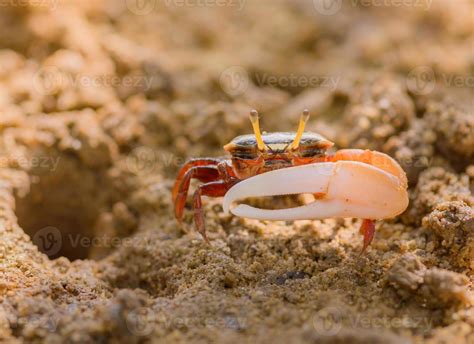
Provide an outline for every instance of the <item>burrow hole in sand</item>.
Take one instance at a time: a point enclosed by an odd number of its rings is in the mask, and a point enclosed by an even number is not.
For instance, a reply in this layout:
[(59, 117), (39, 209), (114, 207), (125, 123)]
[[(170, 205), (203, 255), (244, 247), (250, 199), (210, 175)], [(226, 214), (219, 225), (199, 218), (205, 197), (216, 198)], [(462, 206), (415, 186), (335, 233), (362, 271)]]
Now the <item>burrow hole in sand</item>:
[(52, 259), (63, 256), (72, 260), (89, 258), (98, 259), (102, 255), (96, 253), (100, 248), (96, 247), (94, 243), (96, 225), (100, 216), (112, 203), (112, 196), (110, 182), (105, 170), (93, 169), (84, 166), (76, 156), (48, 152), (48, 154), (35, 154), (30, 160), (35, 163), (30, 173), (32, 181), (30, 191), (25, 197), (16, 196), (16, 213), (19, 224), (43, 253), (47, 254)]

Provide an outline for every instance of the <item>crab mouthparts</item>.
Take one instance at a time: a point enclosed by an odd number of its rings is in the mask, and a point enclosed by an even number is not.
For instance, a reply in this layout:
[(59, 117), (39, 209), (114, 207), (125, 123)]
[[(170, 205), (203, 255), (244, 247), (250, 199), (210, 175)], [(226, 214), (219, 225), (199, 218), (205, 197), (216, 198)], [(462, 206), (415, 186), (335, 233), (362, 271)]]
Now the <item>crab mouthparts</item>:
[[(401, 180), (394, 175), (374, 166), (364, 163), (352, 161), (340, 161), (336, 162), (317, 163), (275, 170), (249, 178), (237, 184), (228, 191), (224, 199), (223, 208), (225, 213), (230, 212), (236, 216), (264, 220), (304, 220), (330, 218), (334, 217), (347, 218), (382, 219), (393, 217), (403, 212), (408, 207), (408, 194)], [(284, 195), (293, 195), (295, 194), (316, 194), (325, 196), (311, 203), (294, 208), (273, 210), (256, 208), (244, 204), (234, 205), (236, 201), (252, 197), (258, 197)]]

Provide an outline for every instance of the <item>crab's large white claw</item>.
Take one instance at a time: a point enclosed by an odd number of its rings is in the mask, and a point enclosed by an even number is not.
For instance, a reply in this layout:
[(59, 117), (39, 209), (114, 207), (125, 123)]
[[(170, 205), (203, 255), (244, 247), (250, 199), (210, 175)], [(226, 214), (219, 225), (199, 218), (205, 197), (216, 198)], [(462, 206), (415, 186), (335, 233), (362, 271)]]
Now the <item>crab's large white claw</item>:
[[(237, 184), (229, 190), (225, 196), (223, 206), (225, 214), (231, 211), (235, 216), (264, 220), (293, 220), (335, 218), (348, 218), (381, 219), (389, 218), (399, 215), (408, 207), (408, 198), (406, 181), (382, 169), (369, 164), (355, 161), (338, 161), (332, 162), (311, 164), (271, 171), (245, 180)], [(306, 205), (294, 208), (274, 210), (261, 209), (242, 204), (232, 208), (235, 201), (252, 197), (256, 197), (311, 193), (326, 194), (323, 198)]]

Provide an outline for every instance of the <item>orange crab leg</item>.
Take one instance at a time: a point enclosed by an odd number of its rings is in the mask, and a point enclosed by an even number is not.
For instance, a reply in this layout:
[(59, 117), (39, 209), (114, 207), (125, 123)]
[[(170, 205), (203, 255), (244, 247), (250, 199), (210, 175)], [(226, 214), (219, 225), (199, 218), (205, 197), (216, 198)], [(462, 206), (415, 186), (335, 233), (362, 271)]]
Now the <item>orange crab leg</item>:
[(372, 241), (375, 233), (375, 221), (373, 220), (364, 219), (362, 223), (359, 231), (364, 237), (364, 241), (363, 248), (359, 254), (363, 254)]
[(193, 201), (194, 217), (196, 228), (206, 241), (209, 242), (206, 234), (204, 216), (202, 209), (202, 205), (201, 196), (219, 197), (224, 196), (227, 191), (233, 186), (240, 181), (235, 175), (231, 167), (226, 160), (218, 159), (199, 159), (190, 162), (183, 167), (180, 173), (179, 181), (176, 182), (173, 192), (173, 197), (175, 209), (175, 216), (180, 224), (182, 219), (191, 179), (195, 178), (205, 183), (197, 188), (194, 194)]
[(182, 181), (186, 174), (191, 168), (201, 166), (215, 166), (219, 164), (222, 160), (217, 158), (201, 158), (197, 159), (192, 159), (188, 161), (183, 165), (178, 173), (173, 189), (172, 194), (172, 199), (174, 204), (178, 195), (179, 189), (180, 191)]
[(191, 179), (195, 178), (203, 182), (207, 182), (214, 181), (219, 179), (219, 169), (215, 166), (194, 166), (187, 171), (180, 182), (176, 197), (174, 201), (175, 209), (175, 216), (179, 223), (182, 221), (184, 206), (186, 202), (187, 197)]
[(201, 234), (203, 238), (208, 244), (210, 243), (206, 233), (206, 230), (204, 217), (204, 213), (202, 209), (202, 196), (219, 197), (224, 196), (227, 191), (234, 185), (234, 183), (221, 180), (222, 181), (216, 181), (201, 185), (197, 188), (195, 192), (193, 197), (194, 219), (196, 230)]

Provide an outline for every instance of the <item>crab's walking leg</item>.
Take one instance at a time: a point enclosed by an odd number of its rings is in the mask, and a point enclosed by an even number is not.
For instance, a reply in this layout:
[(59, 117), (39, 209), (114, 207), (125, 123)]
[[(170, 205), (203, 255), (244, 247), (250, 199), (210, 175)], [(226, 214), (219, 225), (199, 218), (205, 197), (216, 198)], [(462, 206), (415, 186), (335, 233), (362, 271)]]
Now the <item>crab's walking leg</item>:
[(195, 192), (193, 197), (194, 219), (197, 231), (201, 234), (205, 241), (209, 244), (209, 239), (207, 238), (205, 225), (204, 214), (202, 208), (202, 203), (201, 196), (222, 197), (235, 183), (231, 181), (222, 181), (216, 181), (201, 185), (197, 188)]
[(184, 175), (179, 184), (176, 197), (174, 201), (175, 209), (175, 216), (177, 220), (181, 223), (183, 215), (183, 212), (187, 197), (191, 179), (195, 178), (205, 183), (219, 179), (219, 171), (217, 166), (196, 166), (189, 169)]
[(185, 165), (180, 172), (179, 180), (176, 183), (173, 192), (173, 197), (175, 208), (175, 216), (180, 224), (182, 219), (191, 179), (194, 178), (206, 183), (197, 188), (194, 194), (193, 202), (194, 218), (197, 230), (207, 242), (209, 242), (205, 231), (205, 223), (202, 208), (201, 196), (219, 197), (224, 196), (227, 191), (240, 181), (235, 175), (231, 167), (226, 160), (218, 159), (199, 159), (191, 162)]
[(359, 230), (360, 234), (364, 235), (364, 241), (363, 248), (359, 254), (363, 254), (372, 241), (375, 233), (375, 222), (374, 220), (364, 219)]
[(198, 159), (192, 159), (188, 161), (181, 167), (174, 185), (172, 193), (172, 198), (174, 204), (180, 190), (180, 186), (186, 174), (190, 169), (194, 167), (205, 166), (216, 166), (223, 160), (216, 158), (200, 158)]

